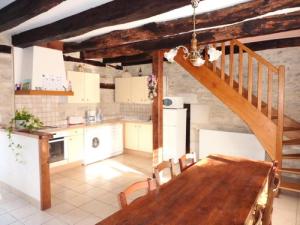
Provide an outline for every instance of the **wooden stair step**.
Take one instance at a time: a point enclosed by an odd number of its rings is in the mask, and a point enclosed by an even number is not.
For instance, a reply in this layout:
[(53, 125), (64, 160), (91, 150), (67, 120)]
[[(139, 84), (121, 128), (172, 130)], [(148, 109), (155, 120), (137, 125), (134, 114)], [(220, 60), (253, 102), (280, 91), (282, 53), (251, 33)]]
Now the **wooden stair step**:
[(293, 191), (296, 192), (300, 192), (300, 183), (296, 183), (292, 182), (282, 181), (280, 185), (280, 189), (285, 190)]
[(298, 129), (300, 133), (300, 127), (285, 127), (284, 126), (283, 131), (287, 132), (288, 131), (298, 131)]
[(300, 145), (300, 139), (293, 139), (289, 140), (285, 140), (283, 141), (283, 145)]
[(300, 154), (283, 154), (282, 157), (284, 159), (300, 159)]
[(286, 173), (295, 174), (300, 175), (300, 169), (296, 168), (283, 168), (278, 170), (281, 171), (279, 172)]

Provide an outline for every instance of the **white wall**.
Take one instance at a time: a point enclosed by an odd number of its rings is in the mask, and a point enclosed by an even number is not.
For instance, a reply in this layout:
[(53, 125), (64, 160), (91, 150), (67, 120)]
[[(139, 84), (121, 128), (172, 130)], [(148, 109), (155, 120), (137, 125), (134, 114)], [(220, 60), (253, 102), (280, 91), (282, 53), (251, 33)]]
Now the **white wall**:
[(213, 130), (200, 129), (199, 136), (199, 158), (201, 159), (206, 157), (211, 154), (219, 154), (232, 156), (243, 157), (255, 160), (265, 160), (265, 152), (263, 148), (255, 136), (256, 135), (246, 133), (242, 133), (228, 132)]
[(39, 139), (34, 137), (29, 137), (21, 135), (12, 135), (13, 140), (16, 144), (20, 144), (23, 147), (21, 151), (22, 153), (21, 157), (24, 162), (22, 163), (16, 161), (16, 157), (12, 151), (8, 146), (8, 140), (6, 131), (0, 130), (0, 141), (1, 145), (0, 152), (0, 181), (6, 184), (11, 186), (21, 192), (40, 202), (40, 183), (39, 148)]

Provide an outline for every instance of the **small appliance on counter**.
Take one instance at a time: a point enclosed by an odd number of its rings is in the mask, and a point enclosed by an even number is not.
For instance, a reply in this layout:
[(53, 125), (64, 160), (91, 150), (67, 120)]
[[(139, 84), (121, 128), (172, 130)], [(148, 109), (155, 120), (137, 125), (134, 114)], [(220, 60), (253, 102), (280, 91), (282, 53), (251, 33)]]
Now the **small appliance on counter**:
[(71, 125), (84, 124), (85, 122), (84, 118), (79, 116), (72, 116), (68, 117), (68, 124)]
[(89, 123), (93, 123), (97, 122), (96, 119), (96, 110), (88, 110), (86, 114), (86, 122)]

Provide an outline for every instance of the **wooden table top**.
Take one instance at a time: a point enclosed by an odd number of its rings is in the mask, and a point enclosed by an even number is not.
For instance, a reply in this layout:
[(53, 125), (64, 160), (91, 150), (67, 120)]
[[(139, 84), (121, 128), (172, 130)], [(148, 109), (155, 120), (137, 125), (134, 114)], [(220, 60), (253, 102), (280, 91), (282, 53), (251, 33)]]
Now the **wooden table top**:
[(96, 225), (243, 225), (255, 205), (256, 201), (266, 182), (272, 167), (272, 163), (252, 161), (244, 159), (216, 155), (205, 158), (176, 177), (171, 181), (165, 184), (158, 189), (134, 202), (124, 209), (119, 211), (100, 222)]

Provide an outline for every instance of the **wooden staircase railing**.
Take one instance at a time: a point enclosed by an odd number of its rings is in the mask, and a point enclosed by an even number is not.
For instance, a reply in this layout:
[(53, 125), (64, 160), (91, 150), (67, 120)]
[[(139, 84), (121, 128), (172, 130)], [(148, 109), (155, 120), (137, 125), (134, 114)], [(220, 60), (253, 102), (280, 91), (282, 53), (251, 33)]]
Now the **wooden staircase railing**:
[[(282, 168), (282, 160), (300, 160), (300, 153), (290, 154), (286, 154), (283, 149), (283, 146), (300, 145), (300, 123), (296, 121), (284, 114), (285, 66), (276, 67), (259, 55), (238, 41), (233, 39), (228, 43), (212, 44), (223, 52), (219, 60), (212, 63), (209, 62), (209, 56), (205, 52), (205, 65), (198, 67), (194, 67), (189, 61), (185, 59), (183, 51), (179, 51), (174, 60), (179, 64), (193, 76), (197, 80), (208, 89), (241, 118), (246, 122), (268, 153), (271, 159), (278, 161), (278, 168), (281, 173), (288, 174), (300, 175), (300, 168)], [(291, 190), (300, 192), (300, 183), (281, 182), (281, 189)]]
[[(232, 40), (229, 44), (229, 55), (226, 57), (226, 43), (213, 44), (223, 52), (219, 61), (210, 63), (207, 54), (205, 54), (205, 65), (198, 68), (191, 65), (189, 61), (184, 59), (183, 53), (180, 51), (175, 60), (189, 72), (199, 81), (224, 102), (229, 107), (241, 117), (249, 126), (265, 148), (271, 158), (279, 161), (279, 169), (281, 166), (284, 110), (284, 88), (285, 72), (283, 66), (276, 67), (262, 57), (251, 50), (237, 40)], [(276, 115), (275, 123), (271, 118)], [(254, 70), (257, 64), (257, 74)], [(239, 53), (235, 56), (235, 51)], [(248, 59), (245, 65), (246, 58)]]

